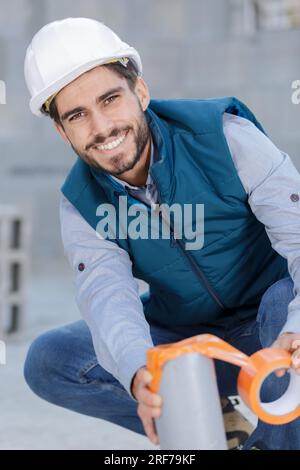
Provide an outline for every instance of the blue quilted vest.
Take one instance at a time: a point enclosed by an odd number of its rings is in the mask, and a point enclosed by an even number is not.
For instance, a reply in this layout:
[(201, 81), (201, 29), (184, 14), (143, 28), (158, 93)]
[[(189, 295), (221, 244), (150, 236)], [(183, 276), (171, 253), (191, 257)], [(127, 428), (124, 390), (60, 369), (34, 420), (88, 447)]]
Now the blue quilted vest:
[[(228, 327), (255, 316), (262, 296), (268, 287), (278, 280), (289, 275), (286, 260), (273, 250), (263, 224), (258, 221), (250, 209), (248, 198), (237, 173), (223, 131), (223, 112), (231, 113), (248, 119), (264, 132), (261, 126), (249, 109), (234, 97), (206, 100), (153, 100), (146, 113), (158, 156), (150, 171), (159, 191), (159, 202), (169, 204), (204, 204), (204, 246), (197, 250), (185, 250), (186, 239), (123, 239), (118, 236), (114, 242), (127, 251), (132, 262), (133, 275), (149, 284), (149, 295), (143, 298), (145, 316), (147, 320), (166, 327), (179, 326), (190, 326), (200, 324)], [(118, 208), (119, 196), (128, 196), (128, 206), (138, 203), (126, 190), (108, 175), (90, 167), (79, 158), (69, 174), (62, 188), (63, 194), (77, 209), (88, 223), (95, 229), (98, 223), (97, 208), (100, 204), (109, 203)], [(147, 211), (151, 211), (151, 207), (145, 206)]]

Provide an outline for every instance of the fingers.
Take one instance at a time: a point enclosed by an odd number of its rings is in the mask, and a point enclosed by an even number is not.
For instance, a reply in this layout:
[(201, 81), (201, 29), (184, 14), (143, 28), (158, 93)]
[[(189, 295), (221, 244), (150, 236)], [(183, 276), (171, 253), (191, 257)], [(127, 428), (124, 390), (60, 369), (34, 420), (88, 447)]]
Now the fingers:
[(151, 380), (152, 380), (152, 376), (149, 371), (147, 371), (144, 367), (140, 369), (139, 369), (136, 374), (133, 381), (132, 388), (132, 392), (135, 399), (139, 401), (139, 394), (141, 389), (149, 384), (150, 384)]
[[(296, 374), (300, 375), (300, 343), (299, 334), (288, 333), (284, 333), (275, 341), (271, 347), (275, 348), (284, 349), (292, 354), (292, 367)], [(280, 369), (274, 372), (277, 377), (282, 377), (286, 374), (286, 369)]]
[[(299, 344), (296, 345), (297, 349), (293, 352), (291, 357), (292, 361), (292, 367), (294, 371), (295, 371), (297, 375), (300, 375), (300, 351)], [(275, 371), (275, 375), (278, 377), (283, 377), (285, 374), (287, 370), (288, 369), (277, 369), (279, 370)], [(291, 348), (290, 349), (291, 351), (296, 348), (295, 347), (294, 343), (293, 343)], [(299, 341), (296, 342), (299, 343)]]
[[(283, 377), (286, 374), (287, 370), (288, 369), (279, 369), (275, 371), (275, 375), (279, 378)], [(297, 375), (300, 375), (300, 367), (298, 363), (297, 362), (298, 366), (293, 363), (292, 362), (292, 367), (294, 371)]]
[(295, 340), (292, 345), (292, 349), (295, 349), (292, 355), (292, 364), (295, 371), (299, 376), (300, 374), (300, 350), (299, 346), (300, 344), (299, 340)]
[(300, 367), (296, 368), (294, 367), (293, 369), (297, 375), (300, 375)]
[(271, 347), (274, 348), (283, 349), (287, 351), (289, 351), (291, 342), (291, 340), (288, 335), (284, 336), (285, 335), (282, 335), (273, 343)]
[(297, 349), (300, 345), (300, 340), (298, 339), (297, 339), (293, 341), (292, 344), (292, 349)]
[(152, 380), (152, 375), (144, 367), (137, 372), (135, 382), (135, 396), (139, 403), (137, 412), (142, 422), (146, 434), (150, 440), (154, 445), (159, 445), (159, 438), (156, 431), (154, 419), (157, 419), (161, 414), (162, 399), (159, 395), (150, 391), (147, 386)]
[(137, 375), (136, 398), (138, 401), (148, 406), (157, 407), (162, 406), (162, 399), (159, 395), (148, 390), (147, 386), (152, 380), (152, 375), (148, 371), (144, 370), (140, 370)]
[(141, 388), (139, 391), (139, 400), (141, 403), (150, 407), (161, 407), (162, 405), (162, 400), (160, 396), (160, 395), (152, 393), (146, 388)]
[(159, 444), (159, 440), (155, 427), (154, 418), (158, 418), (161, 414), (161, 408), (157, 408), (146, 406), (148, 405), (140, 404), (138, 408), (138, 415), (143, 423), (144, 429), (148, 437), (153, 444), (157, 445)]
[(285, 375), (286, 371), (286, 369), (279, 369), (275, 371), (275, 375), (279, 378), (283, 377)]
[(136, 381), (135, 379), (136, 384), (137, 392), (144, 387), (150, 384), (152, 380), (152, 376), (149, 371), (148, 371), (145, 369), (140, 369), (137, 374), (136, 377)]
[(142, 420), (145, 431), (149, 439), (154, 445), (158, 445), (159, 444), (159, 440), (157, 435), (154, 429), (154, 424), (152, 419), (144, 419)]

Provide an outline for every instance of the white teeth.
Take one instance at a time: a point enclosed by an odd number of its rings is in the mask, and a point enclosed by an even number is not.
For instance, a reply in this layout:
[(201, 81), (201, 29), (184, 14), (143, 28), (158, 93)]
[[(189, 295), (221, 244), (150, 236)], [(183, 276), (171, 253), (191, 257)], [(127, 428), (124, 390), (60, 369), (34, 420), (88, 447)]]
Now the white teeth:
[(122, 137), (106, 145), (100, 145), (96, 146), (97, 149), (102, 151), (105, 150), (111, 150), (117, 148), (125, 139), (126, 135), (125, 133)]

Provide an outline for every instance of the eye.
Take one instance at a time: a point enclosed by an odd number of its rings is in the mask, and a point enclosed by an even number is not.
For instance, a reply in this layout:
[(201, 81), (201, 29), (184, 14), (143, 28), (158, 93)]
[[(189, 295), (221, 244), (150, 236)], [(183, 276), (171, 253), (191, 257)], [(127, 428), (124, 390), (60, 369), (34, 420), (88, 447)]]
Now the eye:
[(110, 104), (111, 103), (117, 99), (119, 95), (114, 95), (110, 97), (105, 100), (104, 102), (105, 106), (106, 104)]
[(85, 114), (83, 112), (79, 112), (81, 113), (78, 113), (74, 115), (71, 117), (70, 116), (69, 122), (76, 120), (77, 120)]

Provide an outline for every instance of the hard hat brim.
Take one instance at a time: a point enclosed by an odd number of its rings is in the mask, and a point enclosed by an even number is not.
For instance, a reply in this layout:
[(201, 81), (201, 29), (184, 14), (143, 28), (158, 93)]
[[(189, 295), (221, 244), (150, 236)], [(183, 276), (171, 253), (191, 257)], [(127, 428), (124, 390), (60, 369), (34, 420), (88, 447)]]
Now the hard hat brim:
[(112, 57), (108, 57), (94, 60), (83, 64), (70, 71), (69, 73), (61, 77), (51, 84), (44, 90), (35, 96), (30, 100), (30, 108), (32, 113), (39, 117), (46, 115), (42, 113), (41, 109), (44, 104), (48, 98), (55, 94), (59, 93), (62, 89), (68, 85), (83, 74), (87, 72), (100, 65), (104, 65), (112, 60), (125, 57), (131, 60), (135, 64), (139, 77), (143, 76), (142, 75), (142, 65), (141, 60), (138, 53), (133, 48), (129, 48), (128, 51), (121, 50), (120, 54), (116, 54)]

